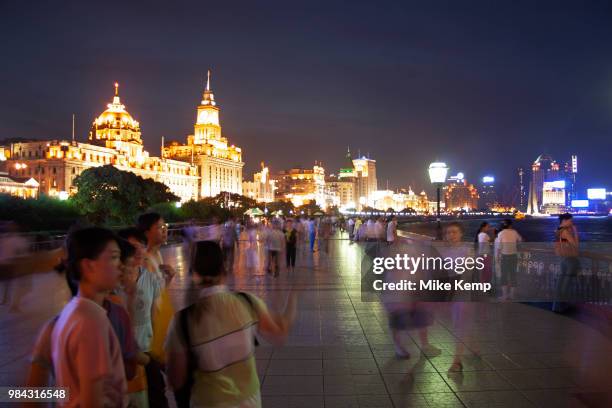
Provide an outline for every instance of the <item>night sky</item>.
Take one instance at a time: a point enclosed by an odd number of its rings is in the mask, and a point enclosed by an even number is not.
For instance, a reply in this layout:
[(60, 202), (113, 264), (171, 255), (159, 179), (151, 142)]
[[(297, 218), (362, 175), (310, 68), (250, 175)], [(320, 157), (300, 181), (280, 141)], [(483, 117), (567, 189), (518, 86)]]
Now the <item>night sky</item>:
[(0, 59), (0, 138), (70, 138), (72, 112), (77, 116), (77, 139), (85, 141), (92, 121), (112, 99), (113, 83), (118, 80), (123, 104), (141, 125), (146, 148), (157, 156), (162, 137), (183, 141), (193, 130), (196, 107), (200, 100), (207, 68), (212, 68), (212, 89), (221, 108), (222, 131), (231, 143), (242, 147), (247, 179), (264, 159), (273, 171), (296, 165), (309, 166), (321, 160), (329, 173), (341, 167), (347, 147), (377, 160), (379, 186), (429, 188), (425, 169), (432, 160), (446, 160), (453, 174), (462, 170), (470, 182), (490, 173), (503, 183), (512, 184), (518, 166), (527, 166), (544, 151), (559, 160), (568, 160), (571, 154), (579, 155), (579, 187), (602, 186), (612, 190), (612, 1), (499, 2), (353, 2), (168, 2), (50, 2), (4, 1), (0, 3), (2, 55)]

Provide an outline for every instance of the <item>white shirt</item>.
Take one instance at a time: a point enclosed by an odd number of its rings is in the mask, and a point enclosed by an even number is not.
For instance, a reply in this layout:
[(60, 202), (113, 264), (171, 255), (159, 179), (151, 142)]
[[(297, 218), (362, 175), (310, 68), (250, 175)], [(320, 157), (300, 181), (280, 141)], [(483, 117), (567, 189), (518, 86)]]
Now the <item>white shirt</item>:
[(60, 406), (69, 407), (82, 406), (80, 391), (82, 381), (90, 381), (101, 380), (103, 385), (102, 405), (106, 407), (126, 407), (128, 402), (127, 395), (127, 386), (120, 344), (108, 318), (104, 308), (91, 300), (76, 295), (63, 309), (53, 329), (51, 337), (52, 358), (56, 382), (56, 386), (70, 388), (70, 400)]
[(387, 228), (387, 241), (392, 243), (395, 239), (396, 232), (397, 228), (397, 221), (392, 221), (388, 223)]
[(484, 232), (480, 232), (477, 237), (478, 239), (478, 244), (479, 254), (489, 254), (490, 252), (490, 244), (489, 246), (490, 240), (491, 240), (489, 235), (488, 234)]
[(499, 232), (497, 237), (495, 241), (496, 251), (504, 255), (512, 255), (517, 254), (518, 250), (517, 247), (517, 243), (522, 241), (522, 237), (518, 233), (516, 230), (509, 228), (503, 230)]

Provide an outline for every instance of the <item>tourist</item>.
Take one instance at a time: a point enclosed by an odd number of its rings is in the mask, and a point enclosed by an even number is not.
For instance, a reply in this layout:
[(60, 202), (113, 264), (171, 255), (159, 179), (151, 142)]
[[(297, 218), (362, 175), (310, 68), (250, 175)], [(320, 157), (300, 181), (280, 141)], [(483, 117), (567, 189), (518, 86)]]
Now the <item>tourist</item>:
[(273, 222), (271, 227), (266, 235), (266, 246), (268, 254), (267, 272), (272, 274), (272, 269), (274, 269), (273, 276), (278, 278), (280, 269), (280, 255), (285, 246), (285, 236), (281, 230), (279, 223)]
[(296, 230), (293, 226), (293, 222), (291, 219), (287, 219), (284, 230), (286, 247), (285, 245), (286, 257), (286, 266), (288, 271), (292, 271), (295, 270), (296, 257), (297, 247), (297, 234)]
[(324, 218), (320, 219), (318, 231), (318, 238), (319, 236), (318, 243), (319, 249), (325, 253), (329, 253), (329, 245), (332, 234), (332, 225), (331, 221), (328, 216)]
[[(18, 269), (19, 260), (27, 259), (30, 243), (25, 237), (19, 234), (19, 226), (13, 221), (2, 224), (3, 231), (0, 234), (0, 274), (5, 274)], [(0, 301), (0, 305), (8, 305), (10, 313), (17, 313), (21, 311), (20, 306), (21, 300), (30, 290), (32, 286), (32, 277), (30, 273), (25, 273), (20, 276), (10, 276), (12, 277), (0, 276), (2, 288), (2, 298)]]
[(128, 403), (126, 377), (120, 344), (104, 309), (103, 304), (106, 294), (118, 286), (120, 274), (120, 249), (117, 238), (111, 231), (101, 228), (92, 227), (83, 229), (75, 232), (69, 242), (66, 269), (71, 280), (78, 283), (78, 293), (63, 309), (54, 325), (51, 335), (51, 354), (56, 386), (69, 388), (69, 406), (96, 407), (101, 406), (126, 407)]
[(157, 213), (145, 213), (138, 217), (137, 228), (144, 233), (147, 244), (147, 250), (145, 256), (145, 266), (148, 271), (157, 274), (159, 278), (168, 284), (176, 272), (172, 266), (164, 263), (160, 248), (167, 242), (168, 234), (168, 227), (161, 215)]
[(349, 237), (349, 241), (353, 242), (355, 226), (355, 221), (353, 217), (350, 217), (347, 222), (347, 229)]
[(386, 240), (388, 245), (391, 245), (395, 243), (397, 239), (397, 218), (396, 216), (392, 216), (389, 221), (387, 225), (386, 232)]
[(351, 242), (359, 241), (364, 239), (363, 233), (364, 231), (362, 227), (364, 226), (364, 225), (361, 218), (357, 216), (353, 230), (353, 241)]
[(137, 228), (144, 233), (147, 244), (144, 266), (144, 270), (156, 275), (160, 285), (159, 299), (156, 303), (155, 314), (152, 318), (153, 336), (151, 340), (149, 353), (151, 360), (146, 367), (149, 403), (151, 407), (164, 408), (168, 406), (164, 391), (166, 387), (162, 373), (163, 361), (163, 341), (170, 320), (173, 314), (174, 310), (167, 291), (167, 287), (176, 273), (173, 267), (165, 263), (161, 251), (161, 246), (167, 242), (168, 227), (161, 215), (157, 213), (146, 213), (138, 216)]
[[(457, 222), (451, 222), (443, 227), (444, 242), (435, 246), (438, 255), (444, 259), (464, 259), (463, 264), (465, 264), (465, 259), (473, 258), (474, 254), (473, 246), (463, 241), (464, 230), (462, 225)], [(472, 296), (470, 292), (465, 290), (455, 290), (453, 285), (453, 289), (448, 292), (446, 299), (451, 302), (451, 310), (453, 327), (453, 331), (462, 333), (465, 337), (469, 337), (469, 335), (474, 314), (472, 308), (477, 307), (477, 303), (471, 302)], [(473, 269), (460, 270), (456, 268), (454, 269), (447, 269), (443, 272), (447, 275), (447, 281), (454, 285), (454, 281), (461, 280), (468, 282), (472, 282)], [(462, 372), (463, 368), (462, 357), (464, 353), (465, 345), (463, 341), (457, 341), (455, 348), (455, 352), (451, 366), (447, 372)], [(474, 352), (478, 355), (478, 350)]]
[(496, 253), (496, 257), (500, 259), (501, 269), (501, 275), (502, 293), (501, 300), (507, 300), (514, 299), (515, 295), (515, 289), (517, 282), (518, 250), (517, 244), (522, 241), (522, 237), (512, 226), (512, 220), (507, 219), (502, 222), (502, 228), (495, 241)]
[(257, 225), (252, 221), (247, 221), (247, 228), (246, 232), (248, 245), (246, 249), (246, 259), (245, 261), (248, 274), (255, 274), (259, 269), (258, 237), (258, 232)]
[(279, 314), (271, 314), (262, 300), (251, 294), (239, 294), (231, 292), (225, 284), (226, 280), (220, 245), (210, 242), (198, 242), (193, 262), (194, 278), (201, 288), (198, 302), (176, 314), (171, 322), (166, 343), (168, 380), (177, 397), (179, 407), (189, 404), (193, 407), (228, 407), (257, 408), (262, 406), (254, 350), (254, 337), (256, 333), (273, 344), (279, 345), (285, 340), (295, 316), (296, 296), (290, 293), (285, 311)]
[(315, 243), (317, 227), (314, 218), (311, 217), (307, 222), (306, 227), (308, 234), (309, 239), (310, 251), (313, 252), (315, 251)]
[(221, 245), (224, 256), (224, 262), (225, 268), (228, 273), (233, 271), (233, 267), (235, 255), (235, 247), (238, 241), (239, 236), (237, 232), (235, 223), (233, 217), (230, 217), (223, 227), (221, 233)]
[(569, 308), (568, 299), (570, 287), (572, 283), (575, 285), (575, 281), (580, 269), (579, 252), (579, 239), (577, 229), (573, 223), (573, 218), (571, 214), (567, 213), (559, 215), (559, 220), (560, 224), (555, 233), (555, 254), (561, 258), (561, 270), (556, 289), (556, 298), (553, 303), (552, 310), (557, 313), (566, 312)]
[(475, 242), (478, 256), (483, 258), (484, 268), (479, 273), (479, 282), (491, 282), (492, 276), (491, 242), (491, 238), (492, 228), (490, 223), (483, 221), (480, 226), (475, 237)]

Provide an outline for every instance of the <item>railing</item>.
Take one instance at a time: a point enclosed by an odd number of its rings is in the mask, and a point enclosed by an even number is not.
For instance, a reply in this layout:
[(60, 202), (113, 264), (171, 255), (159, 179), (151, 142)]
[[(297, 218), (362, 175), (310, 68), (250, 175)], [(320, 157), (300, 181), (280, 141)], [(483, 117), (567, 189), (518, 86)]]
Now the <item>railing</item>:
[[(612, 305), (612, 244), (586, 242), (581, 245), (587, 248), (580, 251), (578, 257), (580, 264), (577, 274), (568, 278), (562, 275), (561, 266), (562, 258), (555, 254), (553, 243), (526, 243), (519, 246), (517, 278), (518, 277), (516, 298), (520, 300), (548, 302), (559, 299), (560, 279), (568, 279), (567, 293), (562, 294), (564, 298), (571, 301), (605, 305)], [(427, 245), (433, 241), (433, 237), (404, 231), (398, 231), (398, 236), (410, 242), (416, 242)], [(500, 286), (499, 278), (500, 276), (499, 265), (493, 262), (496, 277), (494, 284)]]

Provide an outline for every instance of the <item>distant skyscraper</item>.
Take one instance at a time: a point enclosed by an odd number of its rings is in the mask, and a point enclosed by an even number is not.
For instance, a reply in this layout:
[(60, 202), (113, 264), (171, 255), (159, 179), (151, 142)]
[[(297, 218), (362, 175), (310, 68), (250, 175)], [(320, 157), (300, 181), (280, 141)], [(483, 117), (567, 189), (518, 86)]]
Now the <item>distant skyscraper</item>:
[(376, 174), (376, 161), (364, 156), (363, 157), (352, 160), (355, 171), (354, 174), (356, 178), (356, 192), (357, 202), (359, 209), (365, 206), (373, 206), (373, 194), (378, 188)]
[(488, 209), (490, 210), (499, 204), (499, 200), (495, 183), (495, 178), (492, 176), (484, 176), (481, 181), (480, 189), (479, 194), (480, 197), (479, 202), (479, 209)]
[[(575, 196), (575, 183), (577, 171), (577, 158), (575, 155), (571, 157), (571, 162), (566, 163), (563, 167), (548, 155), (542, 153), (532, 165), (532, 171), (528, 203), (528, 213), (536, 213), (541, 211), (544, 204), (553, 205), (553, 202), (548, 202), (551, 198), (552, 191), (550, 186), (554, 185), (558, 185), (562, 182), (564, 186), (563, 191), (564, 196), (563, 199), (564, 203), (569, 203)], [(548, 193), (548, 199), (544, 201), (544, 191), (546, 185)], [(555, 198), (555, 206), (559, 206), (559, 199)], [(558, 197), (559, 192), (555, 190), (555, 197)], [(556, 184), (545, 184), (547, 183), (558, 183)]]
[(527, 189), (525, 185), (525, 175), (523, 167), (519, 168), (518, 169), (518, 207), (520, 211), (525, 211), (527, 204)]

